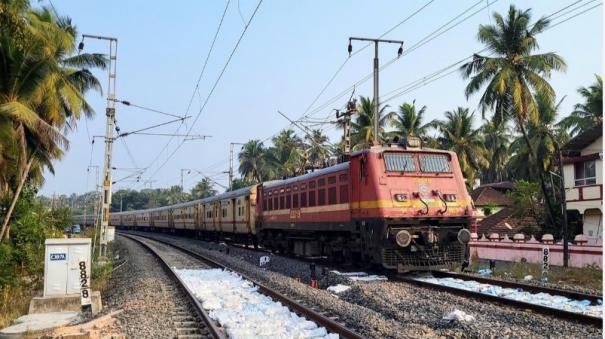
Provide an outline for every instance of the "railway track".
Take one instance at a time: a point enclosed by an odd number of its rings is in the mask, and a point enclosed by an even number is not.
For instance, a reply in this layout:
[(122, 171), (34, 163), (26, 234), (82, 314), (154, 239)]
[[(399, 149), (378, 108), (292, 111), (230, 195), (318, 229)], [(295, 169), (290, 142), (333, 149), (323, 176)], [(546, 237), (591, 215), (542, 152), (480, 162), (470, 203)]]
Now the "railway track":
[[(413, 276), (396, 276), (397, 280), (416, 285), (476, 299), (494, 302), (555, 317), (592, 325), (599, 327), (603, 327), (603, 318), (581, 313), (559, 309), (539, 304), (532, 303), (479, 292), (473, 291), (421, 280)], [(571, 291), (521, 283), (471, 275), (450, 272), (436, 271), (432, 271), (432, 276), (436, 278), (450, 278), (468, 281), (474, 281), (484, 284), (520, 290), (535, 294), (540, 293), (561, 296), (577, 300), (589, 300), (592, 305), (596, 305), (603, 297)]]
[[(197, 338), (226, 338), (225, 334), (214, 321), (209, 316), (195, 296), (172, 269), (173, 267), (180, 268), (209, 268), (209, 266), (192, 257), (182, 253), (175, 252), (172, 248), (157, 242), (141, 237), (132, 235), (120, 234), (140, 244), (155, 256), (162, 263), (163, 267), (176, 284), (188, 297), (194, 310), (194, 315), (185, 305), (173, 310), (172, 320), (177, 332), (177, 337), (183, 339), (188, 338), (192, 339)], [(164, 293), (172, 294), (176, 294), (174, 286), (163, 284), (159, 286)]]
[[(340, 338), (345, 338), (360, 339), (364, 337), (346, 327), (345, 325), (337, 321), (337, 317), (332, 317), (328, 314), (323, 313), (306, 306), (299, 300), (295, 300), (288, 297), (280, 292), (261, 284), (239, 272), (235, 272), (244, 279), (250, 281), (257, 287), (259, 292), (281, 303), (295, 313), (325, 328), (328, 332), (338, 334)], [(117, 233), (143, 244), (144, 246), (152, 251), (158, 247), (165, 252), (167, 256), (175, 258), (182, 256), (195, 259), (186, 268), (195, 268), (201, 265), (207, 268), (218, 268), (229, 271), (232, 271), (222, 264), (212, 259), (190, 250), (179, 245), (165, 240), (142, 235), (135, 235), (122, 232)], [(198, 313), (211, 330), (210, 331), (215, 338), (225, 338), (224, 332), (207, 314), (197, 299), (172, 269), (176, 265), (171, 265), (165, 261), (157, 254), (156, 254), (171, 273), (171, 275), (177, 279), (192, 299)]]

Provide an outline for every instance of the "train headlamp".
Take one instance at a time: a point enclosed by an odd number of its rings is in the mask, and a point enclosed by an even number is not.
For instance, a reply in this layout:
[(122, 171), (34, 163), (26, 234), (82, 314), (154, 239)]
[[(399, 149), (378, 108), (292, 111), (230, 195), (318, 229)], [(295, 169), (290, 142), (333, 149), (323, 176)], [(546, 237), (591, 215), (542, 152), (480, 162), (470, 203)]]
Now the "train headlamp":
[(458, 241), (463, 244), (465, 244), (469, 243), (471, 238), (471, 234), (469, 230), (465, 229), (462, 229), (458, 232), (457, 237)]
[(400, 230), (396, 235), (395, 239), (397, 244), (401, 247), (406, 247), (410, 245), (412, 239), (412, 235), (406, 230)]
[(422, 145), (421, 139), (418, 137), (412, 136), (408, 136), (406, 140), (407, 146), (409, 148), (421, 148), (421, 143)]
[(394, 197), (395, 200), (399, 202), (404, 202), (408, 201), (408, 195), (406, 194), (395, 194)]

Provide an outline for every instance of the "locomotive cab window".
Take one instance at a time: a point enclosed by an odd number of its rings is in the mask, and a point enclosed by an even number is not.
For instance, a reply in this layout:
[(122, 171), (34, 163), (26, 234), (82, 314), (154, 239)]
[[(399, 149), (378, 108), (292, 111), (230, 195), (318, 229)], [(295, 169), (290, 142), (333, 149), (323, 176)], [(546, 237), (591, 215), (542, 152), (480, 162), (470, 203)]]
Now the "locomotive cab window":
[(449, 160), (447, 155), (442, 154), (425, 154), (420, 156), (420, 167), (422, 172), (441, 173), (446, 173), (450, 172)]
[(384, 153), (384, 157), (385, 167), (387, 172), (416, 172), (416, 167), (415, 158), (413, 154), (386, 152), (388, 153)]

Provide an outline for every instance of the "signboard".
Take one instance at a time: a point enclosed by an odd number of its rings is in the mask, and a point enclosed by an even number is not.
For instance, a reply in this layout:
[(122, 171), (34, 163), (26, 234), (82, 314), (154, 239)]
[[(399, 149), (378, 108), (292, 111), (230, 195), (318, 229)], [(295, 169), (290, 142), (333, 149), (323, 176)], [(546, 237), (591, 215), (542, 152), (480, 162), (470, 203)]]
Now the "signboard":
[(67, 254), (65, 253), (50, 253), (50, 261), (63, 261), (67, 260)]
[(266, 266), (270, 263), (270, 259), (269, 256), (261, 256), (259, 262), (259, 266), (264, 267), (262, 266)]
[(81, 295), (81, 306), (91, 305), (92, 302), (91, 297), (91, 290), (89, 284), (89, 278), (87, 272), (86, 261), (80, 261), (79, 264), (80, 279)]

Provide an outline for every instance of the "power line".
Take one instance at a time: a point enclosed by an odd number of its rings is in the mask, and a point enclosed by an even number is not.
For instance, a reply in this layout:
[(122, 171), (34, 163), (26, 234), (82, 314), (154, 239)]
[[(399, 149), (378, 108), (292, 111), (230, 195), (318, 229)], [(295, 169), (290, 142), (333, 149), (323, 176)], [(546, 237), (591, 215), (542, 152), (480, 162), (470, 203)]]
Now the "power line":
[[(259, 1), (255, 9), (243, 30), (233, 49), (215, 82), (193, 122), (191, 126), (186, 133), (188, 136), (203, 112), (212, 95), (217, 87), (221, 79), (232, 59), (235, 53), (250, 25), (257, 13), (263, 1), (264, 0), (259, 0)], [(185, 140), (183, 140), (159, 167), (154, 172), (151, 177), (155, 176), (168, 161), (173, 157), (183, 144)]]
[(127, 106), (130, 106), (138, 108), (144, 110), (149, 111), (168, 116), (178, 118), (183, 118), (183, 116), (178, 115), (170, 113), (168, 113), (155, 109), (131, 103), (130, 101), (114, 99), (115, 102), (121, 103)]

